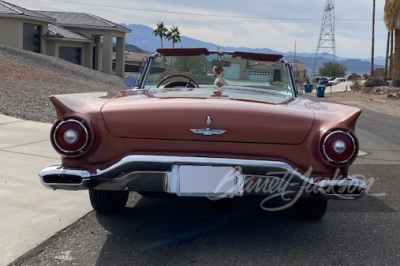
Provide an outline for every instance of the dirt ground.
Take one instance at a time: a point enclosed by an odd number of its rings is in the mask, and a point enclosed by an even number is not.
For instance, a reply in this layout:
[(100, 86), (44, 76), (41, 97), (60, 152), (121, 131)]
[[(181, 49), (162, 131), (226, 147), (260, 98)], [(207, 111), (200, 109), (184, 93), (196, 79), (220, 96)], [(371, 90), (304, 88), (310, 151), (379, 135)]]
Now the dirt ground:
[[(393, 116), (400, 117), (400, 88), (394, 89), (384, 88), (381, 90), (378, 89), (378, 92), (365, 92), (359, 91), (337, 92), (330, 93), (328, 89), (325, 93), (325, 99), (329, 101), (334, 101), (340, 103), (351, 105), (359, 107), (363, 109), (367, 109), (378, 112)], [(313, 97), (317, 97), (315, 91), (309, 94)]]

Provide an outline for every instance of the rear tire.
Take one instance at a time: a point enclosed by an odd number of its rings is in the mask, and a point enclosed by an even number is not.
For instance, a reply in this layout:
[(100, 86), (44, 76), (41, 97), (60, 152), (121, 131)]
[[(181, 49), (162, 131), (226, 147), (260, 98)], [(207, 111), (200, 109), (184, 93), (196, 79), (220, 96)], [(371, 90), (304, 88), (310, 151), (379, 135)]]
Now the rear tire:
[(128, 200), (129, 192), (125, 191), (114, 191), (100, 190), (90, 189), (89, 191), (90, 201), (93, 208), (95, 210), (99, 213), (105, 213), (103, 214), (111, 213), (115, 213), (121, 211), (125, 206)]
[(325, 214), (327, 207), (328, 200), (319, 198), (301, 198), (297, 200), (297, 201), (293, 206), (293, 214), (297, 217), (305, 219), (314, 220), (318, 220), (322, 218)]

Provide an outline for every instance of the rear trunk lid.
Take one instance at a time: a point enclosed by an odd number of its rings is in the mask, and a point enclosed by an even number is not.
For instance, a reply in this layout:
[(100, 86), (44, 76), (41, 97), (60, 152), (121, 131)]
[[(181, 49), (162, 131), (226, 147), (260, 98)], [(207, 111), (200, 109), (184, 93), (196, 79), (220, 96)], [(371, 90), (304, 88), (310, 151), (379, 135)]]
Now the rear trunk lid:
[[(138, 98), (126, 97), (109, 100), (102, 108), (102, 115), (109, 131), (113, 136), (121, 138), (150, 139), (166, 140), (199, 141), (231, 142), (242, 143), (298, 144), (302, 143), (307, 136), (314, 122), (314, 114), (312, 110), (307, 108), (300, 108), (295, 104), (273, 104), (243, 101), (229, 99), (213, 98), (194, 99), (190, 98), (150, 98), (144, 97)], [(222, 129), (223, 134), (208, 135), (203, 132), (217, 132)]]

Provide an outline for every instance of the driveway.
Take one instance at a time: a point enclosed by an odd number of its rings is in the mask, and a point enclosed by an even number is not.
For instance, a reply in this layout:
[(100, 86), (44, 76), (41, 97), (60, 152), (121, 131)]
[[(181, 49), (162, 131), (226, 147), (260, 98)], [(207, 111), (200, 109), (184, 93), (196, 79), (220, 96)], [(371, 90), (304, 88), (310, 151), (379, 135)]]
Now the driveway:
[(59, 163), (59, 155), (53, 150), (49, 141), (50, 124), (33, 122), (22, 120), (0, 115), (0, 208), (1, 212), (0, 219), (0, 265), (6, 265), (66, 227), (73, 223), (92, 210), (86, 191), (75, 192), (61, 191), (55, 192), (42, 186), (37, 174), (47, 166)]

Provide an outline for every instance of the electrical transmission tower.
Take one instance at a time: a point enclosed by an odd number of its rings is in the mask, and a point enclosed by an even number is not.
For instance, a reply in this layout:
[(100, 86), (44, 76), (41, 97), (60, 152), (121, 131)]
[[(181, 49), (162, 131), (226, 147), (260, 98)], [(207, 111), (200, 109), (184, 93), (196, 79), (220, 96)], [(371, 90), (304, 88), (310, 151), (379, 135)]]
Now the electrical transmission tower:
[(335, 32), (335, 17), (334, 4), (334, 0), (326, 0), (322, 21), (319, 39), (317, 48), (314, 59), (313, 66), (313, 76), (315, 76), (317, 71), (318, 63), (322, 53), (329, 53), (332, 57), (332, 62), (336, 62), (336, 55)]

